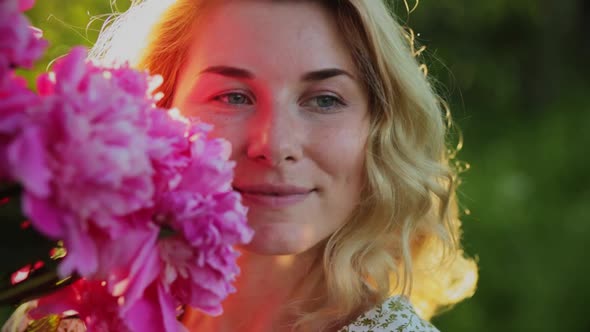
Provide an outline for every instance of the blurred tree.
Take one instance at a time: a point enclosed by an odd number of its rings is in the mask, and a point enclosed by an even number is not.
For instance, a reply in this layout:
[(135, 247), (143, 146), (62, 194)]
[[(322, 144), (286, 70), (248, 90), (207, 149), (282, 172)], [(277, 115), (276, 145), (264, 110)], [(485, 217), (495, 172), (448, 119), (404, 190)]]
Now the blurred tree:
[(583, 247), (590, 232), (590, 175), (590, 159), (585, 151), (590, 144), (589, 66), (588, 1), (516, 1), (472, 2), (455, 0), (442, 2), (422, 2), (418, 10), (411, 15), (408, 25), (421, 34), (421, 41), (431, 49), (426, 58), (431, 67), (431, 73), (450, 89), (446, 92), (456, 119), (465, 136), (465, 149), (459, 156), (474, 166), (464, 176), (461, 199), (470, 212), (464, 223), (467, 251), (479, 257), (481, 272), (479, 288), (474, 298), (459, 305), (434, 321), (444, 331), (588, 331), (590, 327), (584, 304), (590, 293), (587, 281), (590, 270), (584, 263)]

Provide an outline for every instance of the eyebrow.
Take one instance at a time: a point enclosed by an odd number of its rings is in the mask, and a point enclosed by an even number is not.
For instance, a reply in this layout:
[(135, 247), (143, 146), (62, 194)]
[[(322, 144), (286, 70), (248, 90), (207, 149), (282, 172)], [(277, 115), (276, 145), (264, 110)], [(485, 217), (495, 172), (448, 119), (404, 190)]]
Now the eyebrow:
[[(251, 72), (245, 69), (235, 67), (227, 66), (210, 66), (201, 71), (199, 74), (210, 73), (232, 78), (245, 79), (252, 79), (256, 76)], [(348, 72), (342, 69), (336, 68), (328, 68), (320, 70), (314, 71), (306, 73), (302, 76), (302, 80), (308, 82), (325, 80), (334, 77), (342, 75), (346, 76), (354, 80), (354, 76)]]
[(341, 75), (347, 76), (354, 80), (354, 77), (348, 72), (342, 69), (334, 68), (327, 68), (329, 69), (324, 69), (316, 71), (309, 72), (303, 75), (302, 80), (305, 81), (319, 81), (324, 80)]
[(200, 74), (209, 73), (216, 74), (232, 78), (248, 79), (252, 79), (256, 76), (253, 73), (247, 70), (235, 67), (227, 66), (212, 66), (206, 68), (200, 72)]

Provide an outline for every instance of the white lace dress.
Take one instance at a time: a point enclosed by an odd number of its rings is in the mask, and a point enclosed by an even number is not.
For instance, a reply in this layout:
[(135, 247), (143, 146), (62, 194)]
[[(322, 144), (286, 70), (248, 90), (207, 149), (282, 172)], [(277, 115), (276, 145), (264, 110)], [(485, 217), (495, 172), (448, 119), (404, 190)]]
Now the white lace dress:
[(404, 296), (395, 296), (390, 298), (381, 305), (366, 312), (359, 317), (352, 323), (337, 332), (441, 332), (430, 323), (420, 318), (409, 301)]

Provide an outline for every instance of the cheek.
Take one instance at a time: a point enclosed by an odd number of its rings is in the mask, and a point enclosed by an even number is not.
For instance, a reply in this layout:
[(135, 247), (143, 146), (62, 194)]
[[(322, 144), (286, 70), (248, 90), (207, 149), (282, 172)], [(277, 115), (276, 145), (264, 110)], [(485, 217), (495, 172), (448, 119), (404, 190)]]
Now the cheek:
[(210, 121), (206, 121), (204, 118), (203, 121), (213, 125), (213, 129), (208, 136), (216, 138), (221, 138), (227, 140), (231, 145), (232, 150), (230, 159), (235, 160), (239, 160), (239, 155), (242, 154), (245, 148), (246, 136), (245, 126), (232, 126), (226, 122)]
[(339, 184), (344, 185), (357, 185), (361, 180), (365, 155), (366, 135), (364, 130), (358, 129), (356, 130), (336, 130), (332, 132), (326, 130), (322, 136), (315, 139), (316, 143), (312, 143), (312, 148), (317, 164)]
[(200, 119), (198, 120), (211, 125), (214, 126), (209, 133), (209, 137), (214, 138), (222, 138), (231, 143), (232, 149), (232, 160), (236, 153), (242, 150), (247, 138), (247, 125), (241, 120), (214, 110), (206, 105), (190, 105), (190, 103), (185, 103), (185, 106), (178, 106), (183, 114), (190, 117)]

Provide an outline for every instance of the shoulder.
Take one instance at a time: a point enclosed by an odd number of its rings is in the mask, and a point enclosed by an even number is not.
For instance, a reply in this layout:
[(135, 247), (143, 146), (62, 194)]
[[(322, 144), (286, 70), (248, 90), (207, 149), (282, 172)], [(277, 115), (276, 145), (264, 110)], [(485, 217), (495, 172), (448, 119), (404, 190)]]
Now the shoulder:
[(339, 332), (441, 332), (430, 323), (424, 320), (418, 316), (411, 304), (404, 296), (395, 296), (390, 298), (380, 305), (366, 312), (357, 318), (354, 322), (338, 331)]

